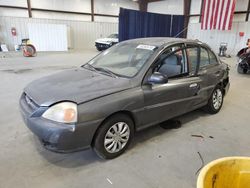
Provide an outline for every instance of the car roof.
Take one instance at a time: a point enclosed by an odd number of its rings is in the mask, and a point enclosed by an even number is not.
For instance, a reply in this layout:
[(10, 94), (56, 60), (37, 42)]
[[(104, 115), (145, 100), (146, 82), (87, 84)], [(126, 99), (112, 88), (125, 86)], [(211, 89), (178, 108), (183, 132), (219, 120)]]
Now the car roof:
[(148, 38), (142, 38), (132, 39), (124, 41), (125, 42), (139, 44), (153, 45), (159, 47), (163, 45), (165, 45), (171, 43), (175, 43), (182, 42), (187, 43), (187, 42), (200, 44), (204, 45), (208, 46), (207, 45), (198, 40), (194, 40), (181, 38), (162, 37), (150, 37)]

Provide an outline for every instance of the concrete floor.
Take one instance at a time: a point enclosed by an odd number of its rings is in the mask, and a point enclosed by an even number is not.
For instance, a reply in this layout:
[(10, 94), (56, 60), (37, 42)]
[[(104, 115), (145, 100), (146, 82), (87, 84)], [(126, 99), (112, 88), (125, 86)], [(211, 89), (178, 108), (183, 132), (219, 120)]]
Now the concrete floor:
[[(238, 155), (245, 156), (250, 156), (250, 113), (250, 75), (241, 75), (236, 72), (235, 59), (226, 59), (231, 66), (231, 88), (225, 99), (223, 108), (217, 115), (209, 115), (199, 110), (179, 117), (183, 124), (181, 128), (177, 129), (165, 130), (158, 126), (150, 128), (137, 134), (133, 144), (127, 152), (118, 158), (107, 161), (99, 159), (92, 150), (85, 151), (69, 154), (58, 154), (45, 150), (40, 144), (37, 139), (26, 127), (22, 121), (18, 108), (18, 99), (25, 85), (33, 80), (58, 71), (78, 66), (95, 55), (96, 51), (79, 52), (39, 54), (34, 58), (25, 58), (15, 54), (6, 55), (6, 58), (0, 58), (0, 102), (1, 106), (0, 113), (0, 184), (1, 188), (23, 187), (50, 188), (66, 188), (70, 187), (77, 188), (96, 188), (100, 187), (105, 188), (114, 187), (125, 188), (129, 187), (144, 188), (168, 187), (173, 188), (196, 188), (197, 171), (202, 165), (198, 152), (202, 155), (205, 163), (221, 157)], [(202, 136), (205, 138), (192, 137), (193, 134)]]

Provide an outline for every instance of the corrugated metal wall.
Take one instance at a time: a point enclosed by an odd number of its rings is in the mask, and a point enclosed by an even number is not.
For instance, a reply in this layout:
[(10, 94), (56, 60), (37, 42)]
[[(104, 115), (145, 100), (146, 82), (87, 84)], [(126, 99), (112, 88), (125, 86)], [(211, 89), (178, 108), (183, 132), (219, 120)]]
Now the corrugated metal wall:
[[(9, 49), (13, 50), (15, 44), (20, 44), (22, 38), (28, 38), (28, 23), (56, 24), (64, 24), (70, 27), (71, 43), (72, 48), (79, 49), (94, 48), (94, 42), (97, 38), (104, 37), (112, 33), (118, 33), (118, 23), (92, 22), (75, 21), (65, 20), (61, 20), (39, 19), (28, 18), (10, 17), (0, 17), (0, 43), (6, 43)], [(14, 38), (11, 34), (11, 27), (15, 27), (18, 35)]]
[(34, 46), (35, 46), (37, 51), (68, 51), (67, 29), (67, 25), (57, 24), (44, 24), (30, 23), (28, 24), (29, 38), (31, 42)]
[[(249, 37), (250, 39), (250, 22), (233, 22), (233, 25), (232, 30), (228, 31), (210, 30), (201, 30), (201, 26), (200, 23), (191, 23), (189, 24), (188, 33), (188, 38), (193, 39), (197, 39), (201, 41), (206, 43), (211, 46), (211, 48), (217, 52), (219, 51), (219, 47), (221, 42), (225, 42), (228, 43), (228, 48), (227, 53), (233, 55), (237, 53), (241, 48), (246, 47), (246, 42)], [(239, 32), (243, 32), (245, 33), (243, 37), (239, 37)]]

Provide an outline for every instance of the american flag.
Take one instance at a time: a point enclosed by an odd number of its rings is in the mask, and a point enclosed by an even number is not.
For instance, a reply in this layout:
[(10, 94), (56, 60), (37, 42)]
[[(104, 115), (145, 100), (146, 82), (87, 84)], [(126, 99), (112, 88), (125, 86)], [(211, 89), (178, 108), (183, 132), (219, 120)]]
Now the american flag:
[(201, 28), (202, 29), (206, 30), (209, 29), (227, 30), (231, 30), (233, 17), (234, 12), (235, 8), (236, 0), (204, 0), (202, 9)]

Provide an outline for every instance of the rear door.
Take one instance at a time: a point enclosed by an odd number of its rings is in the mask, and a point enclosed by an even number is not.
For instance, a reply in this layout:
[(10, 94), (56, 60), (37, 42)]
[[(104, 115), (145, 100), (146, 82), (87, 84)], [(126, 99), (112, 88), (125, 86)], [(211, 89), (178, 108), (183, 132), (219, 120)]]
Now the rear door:
[(219, 66), (219, 61), (213, 52), (209, 49), (205, 47), (201, 46), (200, 49), (200, 58), (198, 71), (198, 75), (202, 81), (202, 85), (201, 85), (203, 93), (207, 100), (215, 87), (219, 82), (221, 77), (223, 77), (223, 71)]

